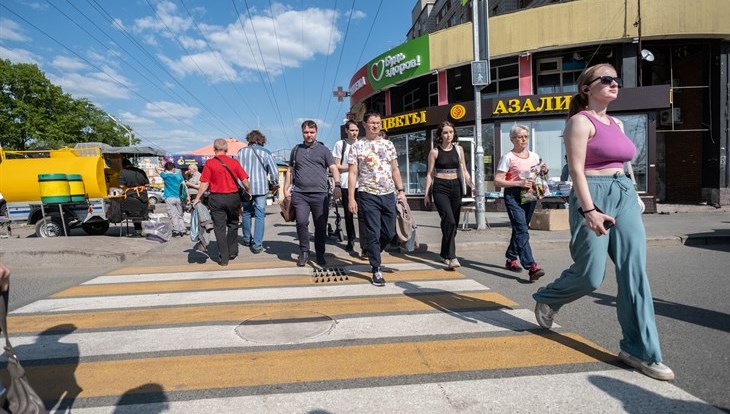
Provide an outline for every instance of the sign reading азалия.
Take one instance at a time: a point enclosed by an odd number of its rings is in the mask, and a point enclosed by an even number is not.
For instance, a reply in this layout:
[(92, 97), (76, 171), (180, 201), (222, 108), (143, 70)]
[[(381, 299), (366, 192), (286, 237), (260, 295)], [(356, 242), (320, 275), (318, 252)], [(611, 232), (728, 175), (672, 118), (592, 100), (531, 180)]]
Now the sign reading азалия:
[(368, 76), (373, 89), (378, 90), (423, 74), (430, 72), (429, 47), (429, 41), (428, 36), (422, 36), (392, 49), (370, 61), (367, 66), (368, 68)]

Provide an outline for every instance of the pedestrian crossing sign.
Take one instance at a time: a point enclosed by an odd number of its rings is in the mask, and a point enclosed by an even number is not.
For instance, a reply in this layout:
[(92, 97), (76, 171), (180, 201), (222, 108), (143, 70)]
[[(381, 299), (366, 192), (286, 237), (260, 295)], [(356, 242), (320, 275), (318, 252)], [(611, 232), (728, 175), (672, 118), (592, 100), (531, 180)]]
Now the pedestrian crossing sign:
[(471, 61), (472, 77), (472, 86), (484, 86), (489, 85), (490, 81), (489, 74), (489, 62), (485, 60), (483, 61)]

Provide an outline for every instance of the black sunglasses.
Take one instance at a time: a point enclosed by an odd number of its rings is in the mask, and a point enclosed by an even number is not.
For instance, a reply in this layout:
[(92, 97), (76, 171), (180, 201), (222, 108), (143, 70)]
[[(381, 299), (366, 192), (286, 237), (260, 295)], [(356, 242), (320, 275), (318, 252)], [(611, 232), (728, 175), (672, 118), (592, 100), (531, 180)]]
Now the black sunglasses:
[(595, 82), (599, 80), (600, 80), (601, 84), (606, 85), (610, 85), (615, 81), (620, 89), (623, 85), (622, 79), (619, 77), (615, 77), (606, 75), (595, 78), (586, 84), (586, 85), (590, 85)]

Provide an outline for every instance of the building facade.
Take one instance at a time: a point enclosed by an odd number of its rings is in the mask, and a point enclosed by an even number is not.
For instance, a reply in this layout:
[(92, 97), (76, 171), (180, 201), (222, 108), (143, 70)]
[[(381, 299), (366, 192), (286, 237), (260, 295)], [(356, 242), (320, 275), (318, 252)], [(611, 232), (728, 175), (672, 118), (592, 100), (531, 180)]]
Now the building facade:
[[(639, 149), (633, 163), (639, 188), (650, 212), (655, 210), (655, 202), (730, 204), (729, 173), (727, 166), (730, 107), (729, 92), (730, 26), (724, 18), (730, 14), (730, 0), (659, 0), (489, 1), (490, 84), (481, 90), (483, 160), (474, 160), (474, 91), (471, 69), (473, 50), (471, 22), (451, 24), (471, 19), (471, 0), (462, 5), (462, 0), (418, 1), (412, 12), (414, 24), (408, 34), (411, 40), (376, 57), (356, 72), (350, 83), (351, 117), (359, 120), (367, 110), (382, 112), (385, 131), (398, 148), (400, 169), (410, 197), (423, 196), (427, 157), (437, 125), (445, 119), (454, 122), (473, 171), (476, 162), (484, 162), (486, 191), (494, 191), (493, 178), (499, 157), (510, 149), (509, 128), (516, 123), (527, 125), (531, 132), (531, 150), (538, 152), (550, 168), (550, 176), (559, 176), (565, 153), (562, 136), (568, 105), (575, 92), (575, 81), (584, 68), (599, 63), (611, 63), (623, 79), (624, 89), (608, 110), (624, 122), (627, 134)], [(414, 36), (427, 27), (435, 28), (430, 34)]]

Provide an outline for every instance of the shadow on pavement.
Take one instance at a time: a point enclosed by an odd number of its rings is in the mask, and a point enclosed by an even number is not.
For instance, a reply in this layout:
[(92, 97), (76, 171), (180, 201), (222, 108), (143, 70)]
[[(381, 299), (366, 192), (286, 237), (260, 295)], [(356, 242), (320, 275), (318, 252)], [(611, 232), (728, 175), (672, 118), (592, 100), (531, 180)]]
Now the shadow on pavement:
[[(654, 304), (655, 314), (720, 331), (723, 332), (730, 332), (730, 325), (728, 322), (730, 315), (724, 313), (668, 301), (654, 297)], [(615, 297), (608, 295), (594, 292), (587, 295), (596, 299), (596, 303), (607, 306), (616, 307)]]
[(152, 414), (161, 413), (167, 411), (169, 407), (168, 400), (163, 387), (159, 384), (153, 383), (149, 383), (131, 389), (122, 394), (120, 398), (117, 402), (113, 414), (136, 414), (140, 413), (140, 407), (135, 407), (134, 404), (146, 404), (143, 412), (146, 414)]
[[(505, 273), (506, 271), (503, 266), (467, 260), (466, 258), (460, 261), (463, 268), (464, 267), (484, 273), (505, 279), (513, 280), (521, 284), (532, 284), (533, 282), (529, 281), (527, 270), (525, 270), (519, 274), (524, 276), (518, 276), (514, 273)], [(499, 272), (490, 269), (495, 269), (502, 270)]]
[[(625, 412), (631, 414), (643, 414), (651, 412), (668, 414), (673, 413), (679, 414), (690, 413), (716, 413), (715, 408), (708, 404), (697, 401), (687, 401), (676, 399), (667, 398), (633, 384), (618, 379), (597, 375), (590, 375), (588, 378), (589, 382), (604, 392), (617, 400), (622, 402)], [(726, 411), (726, 408), (720, 408)]]

